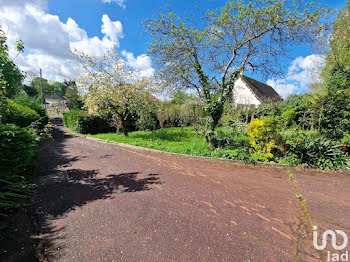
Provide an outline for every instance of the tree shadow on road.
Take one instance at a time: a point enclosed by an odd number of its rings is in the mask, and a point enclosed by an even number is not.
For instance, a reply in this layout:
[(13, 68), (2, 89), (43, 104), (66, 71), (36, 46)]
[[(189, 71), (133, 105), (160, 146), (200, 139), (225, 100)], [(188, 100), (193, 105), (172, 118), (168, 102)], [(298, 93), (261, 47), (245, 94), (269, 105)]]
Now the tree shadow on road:
[(110, 198), (112, 194), (118, 191), (122, 193), (150, 190), (150, 185), (155, 184), (159, 184), (159, 179), (157, 174), (150, 174), (143, 178), (137, 179), (138, 172), (115, 174), (108, 175), (107, 177), (101, 178), (97, 178), (98, 172), (94, 170), (89, 171), (77, 169), (71, 169), (67, 171), (68, 176), (67, 180), (60, 182), (53, 181), (41, 186), (37, 196), (38, 205), (38, 210), (44, 215), (52, 217), (57, 217), (63, 215), (71, 210), (83, 206), (89, 202), (96, 200)]
[(60, 217), (75, 209), (97, 200), (112, 198), (115, 193), (129, 193), (150, 190), (152, 185), (160, 183), (158, 174), (142, 174), (138, 171), (115, 174), (101, 175), (98, 170), (90, 170), (76, 169), (72, 168), (72, 163), (85, 157), (83, 156), (73, 157), (68, 154), (65, 149), (68, 139), (73, 139), (73, 135), (71, 135), (61, 128), (55, 128), (53, 139), (42, 144), (42, 154), (38, 168), (37, 190), (33, 199), (33, 204), (37, 213), (38, 223), (41, 229), (39, 234), (40, 242), (38, 249), (38, 253), (48, 260), (56, 259), (63, 254), (65, 238), (65, 229), (53, 227), (52, 223), (55, 219)]

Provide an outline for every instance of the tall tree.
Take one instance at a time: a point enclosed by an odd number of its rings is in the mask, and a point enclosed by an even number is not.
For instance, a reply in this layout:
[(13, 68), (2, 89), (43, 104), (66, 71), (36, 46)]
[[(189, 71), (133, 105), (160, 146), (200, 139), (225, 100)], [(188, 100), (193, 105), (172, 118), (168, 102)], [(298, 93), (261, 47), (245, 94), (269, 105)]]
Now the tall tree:
[(347, 5), (339, 11), (337, 18), (333, 24), (333, 29), (331, 34), (329, 38), (328, 47), (328, 53), (326, 59), (326, 65), (323, 71), (323, 76), (326, 77), (330, 75), (334, 72), (334, 67), (340, 67), (346, 69), (350, 69), (350, 1), (348, 1)]
[(347, 4), (339, 13), (333, 24), (332, 32), (329, 38), (328, 45), (328, 52), (326, 56), (326, 65), (323, 70), (321, 75), (324, 80), (318, 93), (315, 97), (315, 113), (318, 117), (318, 129), (326, 136), (333, 139), (342, 139), (344, 135), (349, 134), (350, 126), (350, 0)]
[(126, 64), (119, 56), (113, 48), (101, 57), (92, 57), (74, 49), (72, 52), (80, 66), (79, 75), (77, 82), (80, 86), (86, 90), (84, 98), (85, 105), (91, 113), (102, 110), (107, 110), (113, 113), (120, 122), (125, 136), (127, 136), (130, 129), (136, 122), (135, 116), (142, 112), (147, 112), (154, 102), (148, 91), (149, 80), (141, 77), (130, 68)]
[[(5, 33), (0, 27), (0, 95), (12, 98), (17, 94), (22, 86), (22, 80), (25, 78), (23, 73), (9, 56), (9, 49), (7, 43), (7, 37)], [(17, 45), (16, 48), (18, 53), (22, 53), (24, 49), (22, 41), (17, 41)]]
[(279, 62), (287, 58), (293, 46), (312, 42), (317, 34), (323, 29), (322, 18), (327, 18), (332, 11), (323, 7), (319, 4), (305, 3), (301, 0), (287, 0), (283, 1), (271, 0), (227, 1), (226, 6), (204, 13), (200, 22), (193, 17), (183, 19), (171, 12), (170, 7), (168, 13), (161, 11), (157, 18), (146, 20), (144, 24), (152, 39), (149, 49), (159, 70), (160, 77), (168, 83), (177, 87), (195, 88), (205, 103), (206, 110), (209, 115), (206, 131), (206, 138), (212, 148), (218, 147), (218, 143), (214, 132), (223, 113), (225, 101), (232, 91), (233, 85), (243, 70), (253, 70), (267, 76), (281, 72), (283, 65)]
[(65, 81), (65, 95), (67, 99), (67, 107), (70, 109), (81, 109), (83, 106), (83, 104), (81, 96), (79, 94), (75, 81)]

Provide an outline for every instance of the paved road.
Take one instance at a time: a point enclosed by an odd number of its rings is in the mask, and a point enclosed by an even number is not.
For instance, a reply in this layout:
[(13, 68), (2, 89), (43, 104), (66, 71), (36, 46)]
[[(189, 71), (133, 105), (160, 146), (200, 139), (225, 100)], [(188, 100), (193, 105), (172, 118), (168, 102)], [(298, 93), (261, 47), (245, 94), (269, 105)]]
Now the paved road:
[[(39, 171), (40, 175), (38, 191), (35, 197), (35, 207), (40, 213), (40, 222), (44, 229), (39, 237), (42, 241), (41, 249), (44, 257), (50, 261), (237, 261), (319, 261), (328, 254), (316, 252), (312, 245), (310, 223), (318, 225), (320, 233), (327, 229), (342, 229), (350, 235), (350, 174), (325, 174), (314, 172), (292, 171), (296, 175), (295, 188), (289, 177), (291, 171), (287, 169), (246, 166), (232, 162), (187, 157), (101, 142), (96, 140), (73, 136), (61, 127), (56, 127), (55, 139), (42, 145), (43, 154)], [(296, 188), (303, 196), (307, 210), (302, 208), (296, 196)]]

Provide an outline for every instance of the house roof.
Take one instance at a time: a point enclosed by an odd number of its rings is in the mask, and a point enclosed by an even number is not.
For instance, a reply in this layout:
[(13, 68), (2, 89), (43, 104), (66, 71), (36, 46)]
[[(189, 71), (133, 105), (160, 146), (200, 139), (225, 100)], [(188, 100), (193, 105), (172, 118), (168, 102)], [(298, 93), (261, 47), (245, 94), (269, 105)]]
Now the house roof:
[(45, 95), (45, 99), (57, 100), (61, 101), (65, 101), (66, 99), (59, 95), (55, 93), (53, 93)]
[(278, 102), (283, 100), (281, 96), (270, 86), (268, 85), (251, 78), (244, 75), (240, 77), (247, 85), (255, 95), (261, 102)]

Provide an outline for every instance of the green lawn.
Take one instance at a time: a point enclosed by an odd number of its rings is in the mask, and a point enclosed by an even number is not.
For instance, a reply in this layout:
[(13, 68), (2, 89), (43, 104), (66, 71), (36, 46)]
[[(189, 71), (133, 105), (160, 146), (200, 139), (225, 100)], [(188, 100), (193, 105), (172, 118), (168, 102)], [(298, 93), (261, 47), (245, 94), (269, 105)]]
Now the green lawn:
[(165, 151), (186, 154), (191, 155), (210, 156), (211, 152), (208, 147), (206, 140), (202, 137), (197, 135), (192, 127), (185, 127), (182, 131), (181, 128), (171, 128), (159, 129), (155, 131), (143, 131), (131, 132), (127, 138), (123, 134), (119, 134), (111, 133), (105, 134), (89, 135), (89, 136), (105, 140), (111, 142), (117, 142), (155, 149)]
[[(131, 132), (127, 138), (122, 134), (117, 134), (113, 133), (92, 135), (87, 136), (97, 138), (110, 142), (117, 142), (154, 149), (170, 152), (179, 153), (196, 156), (203, 156), (242, 160), (247, 160), (249, 157), (246, 151), (240, 147), (232, 148), (217, 149), (213, 151), (209, 149), (208, 144), (204, 138), (196, 134), (193, 127), (185, 127), (182, 131), (181, 128), (169, 128), (159, 129), (155, 131), (143, 131)], [(225, 132), (229, 131), (221, 128)]]

